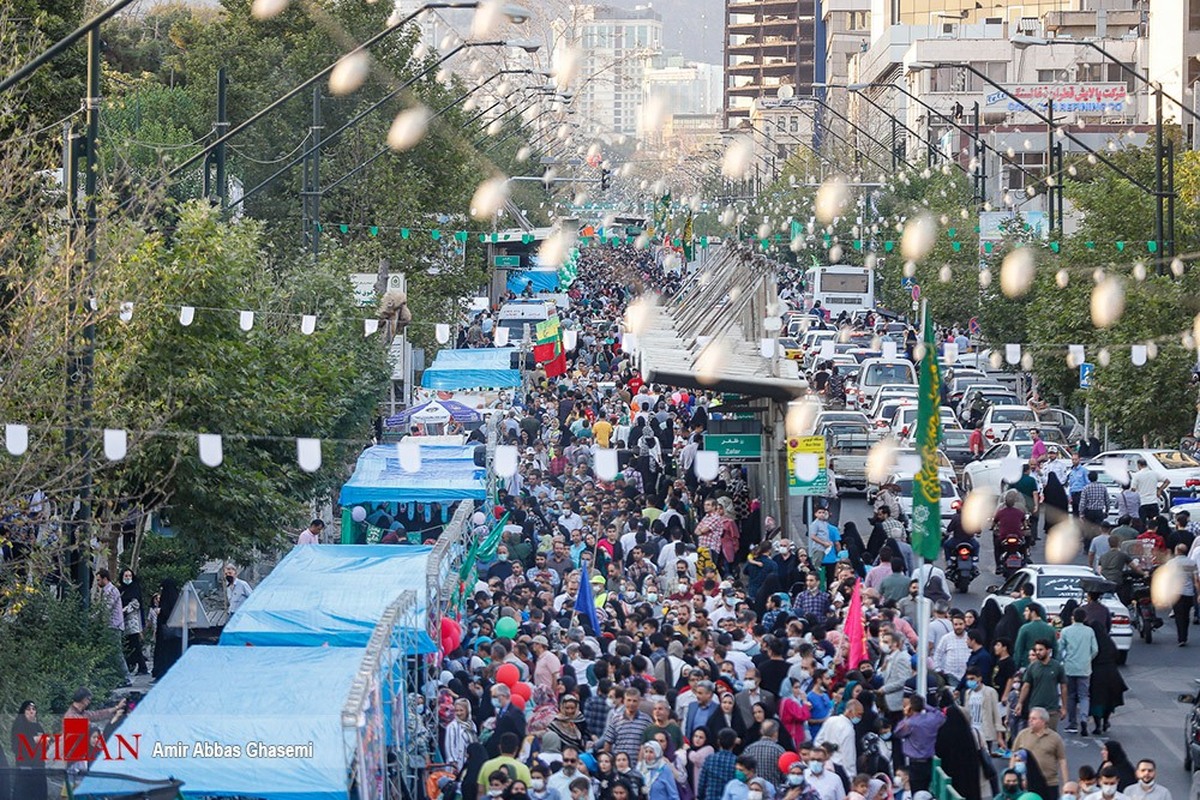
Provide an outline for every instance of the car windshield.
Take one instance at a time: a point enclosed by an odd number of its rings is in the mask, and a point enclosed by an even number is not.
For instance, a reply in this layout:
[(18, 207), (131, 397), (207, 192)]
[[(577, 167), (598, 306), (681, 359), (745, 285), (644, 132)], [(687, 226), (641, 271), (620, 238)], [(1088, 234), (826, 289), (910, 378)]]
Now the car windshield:
[(991, 419), (993, 423), (1035, 422), (1036, 420), (1032, 411), (1027, 409), (998, 409), (993, 412)]
[(1200, 462), (1198, 462), (1190, 456), (1179, 451), (1157, 451), (1152, 454), (1160, 463), (1164, 468), (1169, 469), (1195, 468), (1200, 466)]
[[(900, 488), (901, 495), (905, 497), (912, 497), (913, 489), (913, 479), (909, 478), (904, 478), (895, 482)], [(957, 496), (954, 486), (947, 480), (940, 480), (941, 493), (943, 498), (953, 497)]]
[(1079, 584), (1082, 576), (1075, 574), (1073, 575), (1040, 575), (1037, 579), (1037, 590), (1036, 595), (1039, 600), (1052, 599), (1079, 599), (1082, 595)]
[(970, 432), (965, 430), (955, 429), (943, 429), (942, 434), (942, 444), (946, 446), (955, 447), (964, 447), (969, 445)]
[(878, 386), (891, 383), (912, 383), (912, 369), (910, 365), (901, 363), (893, 364), (873, 364), (867, 367), (864, 378), (865, 385)]

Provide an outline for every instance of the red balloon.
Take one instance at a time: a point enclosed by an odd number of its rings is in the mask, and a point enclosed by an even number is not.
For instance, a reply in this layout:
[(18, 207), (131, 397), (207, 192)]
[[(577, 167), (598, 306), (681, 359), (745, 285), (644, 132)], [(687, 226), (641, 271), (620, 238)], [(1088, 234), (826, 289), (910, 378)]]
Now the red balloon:
[(510, 687), (512, 695), (521, 697), (525, 700), (530, 700), (532, 693), (532, 687), (529, 683), (523, 682), (519, 682)]
[(519, 681), (520, 675), (518, 668), (512, 664), (503, 664), (498, 669), (496, 673), (496, 680), (512, 689)]
[(451, 618), (447, 617), (443, 617), (441, 621), (441, 641), (443, 653), (450, 653), (457, 649), (462, 642), (461, 627), (458, 622)]
[(510, 702), (524, 712), (526, 705), (526, 699), (518, 695), (513, 694), (511, 698)]
[(778, 758), (778, 768), (781, 773), (787, 773), (791, 765), (799, 761), (800, 759), (799, 754), (792, 752), (785, 752)]

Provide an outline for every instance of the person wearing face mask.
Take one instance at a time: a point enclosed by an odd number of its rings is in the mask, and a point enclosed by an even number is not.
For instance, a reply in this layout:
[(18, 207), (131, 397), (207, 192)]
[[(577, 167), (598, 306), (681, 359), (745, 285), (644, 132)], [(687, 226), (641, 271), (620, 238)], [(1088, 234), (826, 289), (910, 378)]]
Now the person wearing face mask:
[(1130, 800), (1127, 794), (1121, 792), (1118, 785), (1119, 777), (1117, 770), (1111, 766), (1107, 766), (1099, 770), (1096, 790), (1080, 799), (1083, 800)]
[(773, 800), (774, 794), (774, 787), (770, 786), (768, 782), (757, 776), (757, 760), (750, 756), (744, 754), (736, 759), (734, 777), (726, 784), (720, 800)]
[(974, 728), (986, 743), (989, 753), (994, 751), (997, 745), (1003, 746), (1004, 727), (999, 717), (998, 707), (999, 701), (997, 691), (985, 683), (978, 668), (969, 666), (964, 679), (964, 688), (959, 697), (959, 702)]
[(144, 652), (142, 634), (145, 628), (145, 617), (146, 607), (140, 582), (129, 568), (122, 570), (121, 577), (120, 595), (124, 619), (124, 649), (127, 666), (131, 674), (149, 674)]
[(536, 762), (530, 769), (531, 780), (528, 793), (530, 800), (563, 800), (562, 795), (556, 790), (547, 786), (548, 769), (544, 766)]
[[(518, 743), (524, 739), (526, 724), (525, 716), (521, 711), (511, 704), (511, 690), (505, 684), (497, 684), (491, 687), (491, 699), (496, 718), (494, 732), (487, 742), (489, 755), (494, 759), (503, 753), (504, 734), (511, 733), (516, 739)], [(484, 771), (480, 777), (490, 775), (490, 771)]]
[(648, 800), (679, 800), (678, 788), (674, 772), (664, 759), (662, 749), (658, 742), (652, 740), (642, 745), (638, 765), (638, 772), (642, 776)]
[(1136, 772), (1138, 781), (1126, 789), (1126, 795), (1132, 800), (1171, 800), (1172, 796), (1169, 790), (1157, 783), (1157, 772), (1156, 763), (1151, 759), (1142, 759), (1137, 763)]
[(226, 564), (224, 568), (225, 592), (228, 612), (230, 616), (234, 615), (251, 593), (251, 587), (247, 582), (237, 577), (237, 568), (232, 564)]
[(806, 778), (807, 765), (801, 761), (796, 761), (790, 765), (777, 795), (782, 800), (820, 800), (820, 795), (814, 788), (807, 783)]
[(811, 750), (806, 778), (807, 783), (813, 788), (822, 800), (844, 800), (846, 793), (845, 788), (835, 769), (827, 764), (831, 755), (828, 749), (821, 747), (816, 747)]
[(1081, 796), (1079, 785), (1075, 781), (1070, 781), (1063, 785), (1059, 800), (1078, 800)]
[(1015, 769), (1009, 768), (1003, 773), (1001, 781), (1001, 791), (997, 796), (997, 800), (1015, 800), (1023, 793), (1022, 776)]
[(515, 780), (508, 787), (503, 796), (504, 800), (528, 800), (529, 796), (528, 791), (528, 785), (520, 780)]
[(744, 726), (748, 729), (754, 723), (753, 706), (759, 702), (768, 708), (774, 708), (776, 699), (774, 694), (761, 688), (759, 684), (759, 674), (756, 668), (751, 667), (746, 670), (742, 683), (742, 689), (735, 694), (735, 706)]
[(857, 753), (855, 727), (861, 721), (863, 713), (862, 705), (856, 700), (851, 700), (846, 703), (843, 713), (830, 716), (821, 726), (813, 744), (820, 746), (828, 743), (835, 747), (830, 760), (851, 775), (857, 773)]

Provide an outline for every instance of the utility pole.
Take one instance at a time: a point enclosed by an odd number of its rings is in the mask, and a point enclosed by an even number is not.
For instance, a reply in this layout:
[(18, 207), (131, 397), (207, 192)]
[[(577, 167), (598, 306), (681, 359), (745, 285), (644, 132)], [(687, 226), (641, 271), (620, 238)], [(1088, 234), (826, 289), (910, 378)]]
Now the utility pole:
[(1047, 158), (1048, 214), (1049, 230), (1053, 232), (1055, 225), (1055, 194), (1053, 177), (1054, 173), (1054, 111), (1053, 100), (1049, 99), (1048, 105), (1046, 129), (1047, 133)]
[(1158, 275), (1166, 274), (1162, 257), (1164, 253), (1164, 180), (1163, 164), (1164, 156), (1163, 129), (1163, 95), (1160, 84), (1155, 85), (1155, 143), (1155, 171), (1156, 207), (1155, 230), (1157, 264), (1156, 269)]
[(320, 184), (319, 167), (322, 124), (320, 86), (313, 86), (312, 111), (312, 122), (310, 128), (312, 143), (311, 153), (304, 166), (304, 188), (302, 192), (302, 203), (304, 236), (315, 262), (319, 257), (320, 225), (320, 213), (319, 209), (321, 189)]
[(974, 146), (976, 161), (976, 176), (975, 180), (978, 206), (982, 207), (986, 200), (986, 151), (983, 146), (980, 137), (980, 106), (978, 100), (974, 104), (973, 122)]
[[(226, 161), (226, 145), (225, 141), (220, 141), (214, 152), (216, 190), (219, 208), (224, 211), (228, 196)], [(219, 141), (223, 138), (228, 130), (229, 124), (227, 114), (227, 90), (228, 84), (226, 68), (221, 67), (218, 72), (217, 113), (216, 132)]]

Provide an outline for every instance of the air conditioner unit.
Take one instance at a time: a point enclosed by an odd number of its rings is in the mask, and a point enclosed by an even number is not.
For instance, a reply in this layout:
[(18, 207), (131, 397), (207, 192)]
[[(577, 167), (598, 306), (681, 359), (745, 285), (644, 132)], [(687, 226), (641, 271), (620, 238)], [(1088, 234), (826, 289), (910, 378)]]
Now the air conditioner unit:
[(1004, 17), (989, 17), (984, 19), (984, 24), (989, 26), (994, 25), (1004, 25)]
[(938, 38), (957, 38), (958, 34), (959, 24), (954, 22), (942, 22), (940, 26), (941, 29)]

